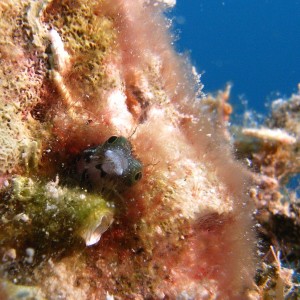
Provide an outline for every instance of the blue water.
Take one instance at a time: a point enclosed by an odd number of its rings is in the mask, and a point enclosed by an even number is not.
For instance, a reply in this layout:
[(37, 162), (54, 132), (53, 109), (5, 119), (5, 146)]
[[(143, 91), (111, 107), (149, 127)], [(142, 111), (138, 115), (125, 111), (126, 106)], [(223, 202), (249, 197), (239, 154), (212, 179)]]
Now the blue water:
[(249, 107), (261, 112), (266, 112), (266, 104), (278, 96), (288, 96), (293, 92), (297, 92), (297, 85), (300, 81), (300, 0), (177, 0), (177, 4), (170, 14), (173, 18), (174, 32), (179, 38), (175, 45), (180, 52), (190, 51), (190, 60), (200, 73), (204, 72), (202, 79), (204, 86), (204, 92), (211, 92), (223, 88), (227, 82), (233, 82), (232, 96), (231, 100), (236, 108), (241, 108), (241, 99), (247, 99)]

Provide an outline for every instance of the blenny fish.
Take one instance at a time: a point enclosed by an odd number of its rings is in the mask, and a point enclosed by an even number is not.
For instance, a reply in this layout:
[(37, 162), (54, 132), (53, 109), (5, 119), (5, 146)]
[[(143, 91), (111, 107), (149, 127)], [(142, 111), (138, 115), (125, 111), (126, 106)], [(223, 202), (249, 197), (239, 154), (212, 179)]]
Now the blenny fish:
[(111, 136), (102, 144), (96, 147), (89, 148), (83, 151), (77, 159), (76, 166), (76, 176), (83, 185), (91, 187), (93, 189), (102, 191), (104, 189), (122, 190), (127, 187), (131, 186), (138, 182), (142, 177), (142, 163), (134, 157), (131, 144), (129, 140), (122, 136)]

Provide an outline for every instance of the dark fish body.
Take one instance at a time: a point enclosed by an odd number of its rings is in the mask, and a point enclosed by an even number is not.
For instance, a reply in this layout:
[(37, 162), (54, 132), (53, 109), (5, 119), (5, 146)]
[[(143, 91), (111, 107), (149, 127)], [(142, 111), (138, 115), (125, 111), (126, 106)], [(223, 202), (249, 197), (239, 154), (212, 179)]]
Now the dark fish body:
[(131, 143), (126, 138), (122, 137), (112, 136), (103, 144), (96, 147), (85, 149), (77, 160), (76, 165), (76, 176), (81, 183), (82, 184), (96, 190), (102, 191), (104, 189), (122, 190), (127, 187), (131, 186), (141, 179), (142, 175), (142, 163), (133, 156)]

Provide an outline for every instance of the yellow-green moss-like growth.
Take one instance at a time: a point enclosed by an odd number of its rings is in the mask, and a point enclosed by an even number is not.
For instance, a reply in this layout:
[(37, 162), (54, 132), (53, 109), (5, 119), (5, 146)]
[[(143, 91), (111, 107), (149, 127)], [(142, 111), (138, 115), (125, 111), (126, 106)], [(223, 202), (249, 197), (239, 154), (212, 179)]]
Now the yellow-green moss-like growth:
[(4, 280), (0, 282), (0, 298), (3, 299), (19, 299), (28, 300), (32, 299), (37, 300), (44, 300), (46, 299), (39, 288), (32, 286), (16, 285)]
[(98, 91), (106, 85), (110, 87), (113, 83), (110, 78), (106, 75), (104, 60), (113, 55), (115, 51), (116, 39), (117, 35), (112, 20), (105, 16), (101, 16), (97, 8), (99, 5), (99, 1), (53, 1), (47, 8), (44, 13), (44, 20), (51, 27), (57, 30), (63, 41), (66, 50), (71, 56), (71, 65), (66, 76), (68, 79), (67, 86), (73, 87), (76, 86), (77, 90), (77, 97), (83, 97), (86, 101), (91, 101)]
[(84, 240), (85, 244), (89, 246), (98, 242), (102, 234), (109, 227), (113, 220), (113, 208), (105, 201), (103, 197), (97, 194), (88, 193), (80, 188), (74, 188), (60, 187), (57, 181), (43, 182), (27, 177), (18, 176), (14, 178), (10, 188), (6, 192), (5, 196), (8, 204), (2, 207), (1, 233), (1, 243), (6, 248), (9, 246), (16, 249), (25, 244), (42, 252), (47, 251), (53, 247), (61, 249), (70, 245), (80, 237)]

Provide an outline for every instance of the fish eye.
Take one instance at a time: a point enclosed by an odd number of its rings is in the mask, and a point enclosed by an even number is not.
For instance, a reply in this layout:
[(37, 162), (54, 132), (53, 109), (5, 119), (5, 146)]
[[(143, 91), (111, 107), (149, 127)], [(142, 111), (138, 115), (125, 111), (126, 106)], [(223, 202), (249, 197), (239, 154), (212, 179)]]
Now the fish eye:
[(119, 138), (116, 136), (111, 136), (107, 141), (108, 144), (112, 144)]
[(134, 177), (135, 182), (136, 181), (139, 181), (142, 177), (142, 172), (137, 172)]

